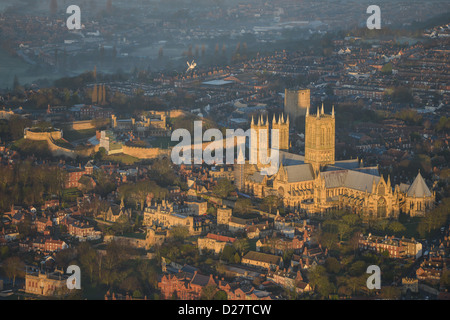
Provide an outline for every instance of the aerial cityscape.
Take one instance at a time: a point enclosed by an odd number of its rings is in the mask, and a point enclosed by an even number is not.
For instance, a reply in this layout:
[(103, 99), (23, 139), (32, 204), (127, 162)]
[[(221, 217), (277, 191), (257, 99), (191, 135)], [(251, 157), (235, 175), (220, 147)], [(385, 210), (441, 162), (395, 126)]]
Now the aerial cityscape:
[[(241, 311), (226, 303), (220, 314), (270, 314), (270, 302), (300, 300), (450, 300), (450, 1), (364, 0), (42, 0), (1, 0), (0, 5), (0, 300), (232, 300), (265, 301)], [(173, 312), (209, 316), (220, 311), (186, 304)]]

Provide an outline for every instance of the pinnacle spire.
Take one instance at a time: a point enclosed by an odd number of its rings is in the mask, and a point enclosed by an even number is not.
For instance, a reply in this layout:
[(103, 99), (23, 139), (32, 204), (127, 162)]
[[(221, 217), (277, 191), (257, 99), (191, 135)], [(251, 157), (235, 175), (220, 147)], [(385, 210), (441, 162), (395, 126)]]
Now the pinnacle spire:
[(239, 148), (239, 153), (237, 158), (237, 162), (238, 164), (242, 164), (245, 163), (245, 159), (242, 148)]
[(322, 114), (324, 114), (324, 105), (322, 101), (321, 115)]

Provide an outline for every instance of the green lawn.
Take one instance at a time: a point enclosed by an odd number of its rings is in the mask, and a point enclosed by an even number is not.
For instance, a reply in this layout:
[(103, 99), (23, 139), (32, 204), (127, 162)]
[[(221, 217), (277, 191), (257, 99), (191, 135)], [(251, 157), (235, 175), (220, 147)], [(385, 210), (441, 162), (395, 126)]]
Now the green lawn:
[(119, 162), (128, 165), (133, 164), (136, 162), (140, 161), (140, 159), (134, 157), (129, 155), (123, 154), (115, 154), (111, 155), (105, 156), (103, 160), (108, 161), (115, 162)]
[(146, 234), (144, 233), (124, 233), (123, 236), (126, 237), (138, 239), (144, 240), (146, 238)]
[(405, 236), (405, 237), (410, 238), (415, 237), (416, 239), (420, 237), (419, 236), (417, 230), (418, 225), (420, 221), (419, 221), (416, 219), (415, 221), (407, 222), (403, 223), (404, 227), (405, 225), (406, 231), (404, 232)]
[(256, 251), (256, 244), (258, 240), (259, 239), (249, 239), (249, 250), (252, 251)]
[(68, 149), (72, 149), (74, 148), (72, 144), (63, 139), (57, 139), (59, 140), (55, 140), (54, 142), (57, 146)]
[(171, 137), (153, 137), (151, 141), (150, 142), (151, 146), (157, 148), (166, 149), (169, 147), (167, 146), (172, 147), (178, 144), (178, 141), (171, 141)]
[(64, 137), (67, 141), (72, 142), (77, 140), (86, 139), (95, 136), (96, 132), (96, 129), (76, 130), (67, 129), (65, 130), (64, 131)]
[(63, 190), (62, 194), (63, 202), (68, 203), (76, 201), (76, 198), (82, 196), (82, 195), (81, 191), (76, 188), (71, 188)]
[(29, 139), (21, 138), (13, 143), (12, 148), (23, 152), (29, 154), (50, 154), (47, 141), (27, 140)]

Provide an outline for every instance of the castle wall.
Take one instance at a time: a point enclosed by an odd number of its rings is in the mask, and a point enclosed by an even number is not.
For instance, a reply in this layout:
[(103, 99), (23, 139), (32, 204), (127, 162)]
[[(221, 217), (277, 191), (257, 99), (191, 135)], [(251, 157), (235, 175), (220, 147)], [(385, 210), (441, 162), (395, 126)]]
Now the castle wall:
[(92, 124), (92, 121), (88, 120), (86, 121), (75, 121), (71, 123), (70, 128), (74, 130), (83, 130), (92, 129), (96, 127)]
[(157, 158), (161, 156), (166, 156), (170, 157), (170, 150), (163, 149), (157, 148), (148, 148), (132, 147), (124, 145), (123, 144), (122, 151), (123, 153), (140, 159), (148, 159)]
[(86, 157), (97, 151), (99, 147), (97, 146), (80, 150), (74, 150), (62, 147), (55, 144), (56, 140), (62, 139), (62, 132), (61, 130), (50, 132), (33, 132), (26, 129), (25, 131), (24, 138), (27, 139), (37, 141), (47, 141), (49, 149), (54, 156), (63, 156), (71, 158), (76, 158), (77, 155), (84, 156)]
[(47, 141), (52, 140), (57, 140), (62, 138), (62, 131), (60, 130), (49, 132), (34, 132), (27, 129), (25, 129), (25, 132), (24, 137), (27, 139), (32, 140), (36, 140), (40, 141), (45, 140)]

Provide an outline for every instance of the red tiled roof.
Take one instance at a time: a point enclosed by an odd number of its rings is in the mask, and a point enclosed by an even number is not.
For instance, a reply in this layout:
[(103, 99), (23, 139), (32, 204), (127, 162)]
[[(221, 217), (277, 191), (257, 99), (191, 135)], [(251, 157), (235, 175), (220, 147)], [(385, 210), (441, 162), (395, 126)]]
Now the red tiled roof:
[(229, 237), (215, 234), (209, 233), (208, 232), (207, 238), (212, 239), (218, 241), (225, 242), (229, 242), (233, 243), (236, 239), (236, 238)]

